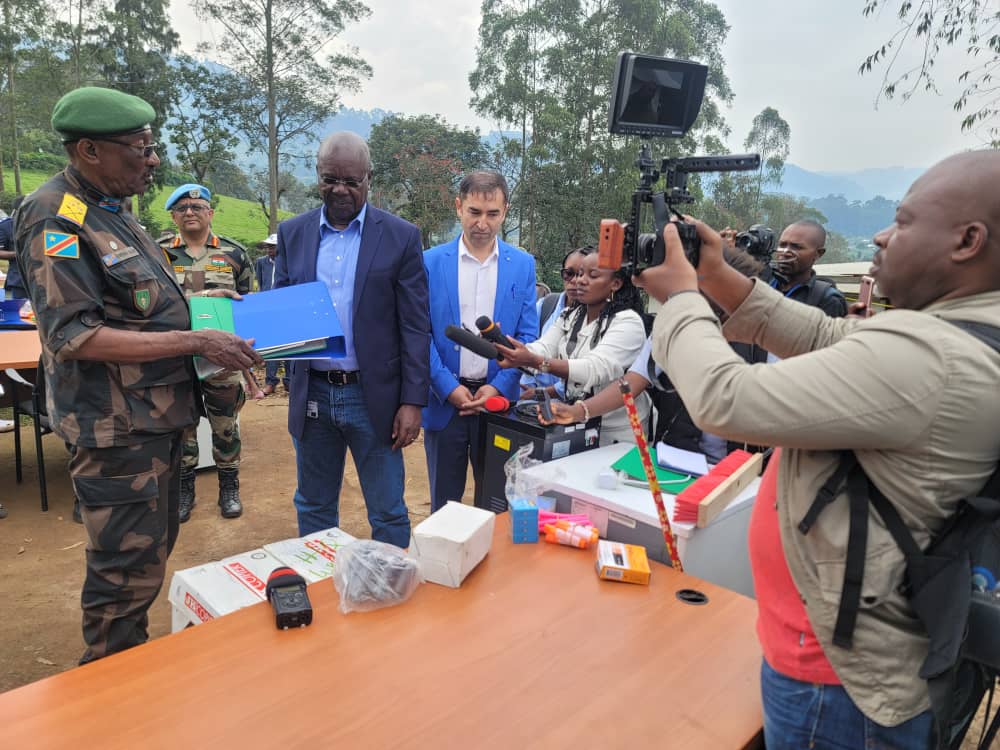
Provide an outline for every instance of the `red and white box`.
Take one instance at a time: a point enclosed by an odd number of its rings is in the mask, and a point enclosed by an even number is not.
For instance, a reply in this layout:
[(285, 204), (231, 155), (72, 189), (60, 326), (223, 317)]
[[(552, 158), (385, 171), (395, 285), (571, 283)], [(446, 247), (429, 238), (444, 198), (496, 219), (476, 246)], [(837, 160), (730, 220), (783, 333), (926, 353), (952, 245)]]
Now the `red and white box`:
[(257, 549), (215, 562), (175, 572), (171, 580), (168, 598), (172, 606), (172, 632), (216, 618), (237, 610), (266, 600), (266, 580), (275, 568), (282, 566), (282, 562), (263, 549)]
[(263, 549), (304, 577), (309, 584), (332, 577), (333, 563), (338, 549), (356, 540), (354, 537), (335, 527), (299, 538), (288, 539), (264, 545)]

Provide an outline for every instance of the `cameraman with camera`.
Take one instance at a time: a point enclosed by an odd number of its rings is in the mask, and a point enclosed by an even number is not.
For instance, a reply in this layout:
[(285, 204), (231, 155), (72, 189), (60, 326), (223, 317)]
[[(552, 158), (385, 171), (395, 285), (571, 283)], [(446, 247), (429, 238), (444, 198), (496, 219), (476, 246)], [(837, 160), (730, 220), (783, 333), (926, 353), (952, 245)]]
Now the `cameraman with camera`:
[[(842, 293), (830, 282), (817, 278), (813, 267), (825, 252), (826, 230), (818, 222), (811, 220), (801, 220), (786, 227), (779, 238), (777, 252), (771, 260), (772, 275), (769, 284), (789, 298), (822, 309), (829, 317), (844, 317), (847, 313), (847, 303)], [(773, 251), (773, 232), (768, 228), (755, 225), (747, 232), (736, 234), (733, 238), (736, 247), (743, 249), (755, 257), (770, 257)]]
[[(750, 557), (759, 609), (758, 630), (764, 656), (761, 681), (767, 748), (886, 746), (904, 748), (946, 746), (963, 731), (983, 693), (972, 673), (945, 671), (957, 680), (942, 705), (934, 672), (926, 680), (920, 671), (929, 651), (927, 610), (917, 610), (903, 583), (904, 556), (879, 514), (842, 486), (834, 486), (822, 512), (813, 514), (845, 451), (853, 453), (868, 479), (869, 497), (883, 491), (921, 548), (940, 533), (962, 500), (979, 493), (1000, 459), (1000, 355), (958, 324), (960, 320), (1000, 327), (1000, 217), (991, 195), (1000, 169), (1000, 154), (991, 151), (959, 154), (934, 166), (914, 183), (897, 209), (895, 223), (877, 234), (872, 276), (897, 308), (870, 319), (837, 320), (788, 301), (765, 284), (749, 280), (723, 263), (721, 235), (694, 221), (701, 244), (697, 271), (687, 262), (675, 225), (665, 226), (666, 262), (643, 271), (636, 281), (663, 304), (653, 330), (653, 350), (699, 427), (729, 438), (780, 446), (763, 477), (749, 526)], [(750, 367), (731, 351), (726, 339), (753, 341), (784, 359), (766, 367)], [(857, 528), (867, 542), (859, 576), (850, 563)], [(722, 330), (699, 289), (731, 314)], [(856, 596), (852, 621), (842, 622), (843, 602)]]

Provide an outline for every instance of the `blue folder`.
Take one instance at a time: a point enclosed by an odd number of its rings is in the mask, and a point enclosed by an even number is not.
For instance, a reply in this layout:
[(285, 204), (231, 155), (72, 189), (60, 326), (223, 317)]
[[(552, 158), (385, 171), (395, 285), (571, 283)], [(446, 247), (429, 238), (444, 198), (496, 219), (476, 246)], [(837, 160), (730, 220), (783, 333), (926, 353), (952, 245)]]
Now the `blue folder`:
[[(12, 299), (10, 300), (0, 300), (0, 329), (32, 329), (36, 327), (31, 321), (25, 320), (20, 317), (20, 310), (27, 301), (26, 299)], [(4, 291), (0, 288), (0, 295)]]
[[(293, 354), (274, 355), (275, 359), (319, 359), (340, 358), (346, 355), (346, 347), (343, 332), (327, 288), (323, 282), (311, 282), (247, 295), (240, 301), (219, 297), (195, 297), (191, 299), (193, 329), (214, 328), (229, 330), (242, 338), (255, 340), (254, 349), (261, 350), (322, 339), (326, 340), (325, 347)], [(231, 314), (231, 323), (227, 320)]]

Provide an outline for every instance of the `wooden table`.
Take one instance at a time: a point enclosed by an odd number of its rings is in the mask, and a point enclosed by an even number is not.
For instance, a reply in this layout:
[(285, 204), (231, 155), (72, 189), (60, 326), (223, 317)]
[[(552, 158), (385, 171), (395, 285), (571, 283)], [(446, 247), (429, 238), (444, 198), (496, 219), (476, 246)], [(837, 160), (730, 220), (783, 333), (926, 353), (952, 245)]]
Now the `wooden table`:
[[(762, 721), (758, 682), (760, 655), (754, 628), (756, 608), (752, 600), (655, 563), (650, 587), (599, 581), (594, 570), (594, 552), (547, 544), (512, 545), (506, 516), (499, 516), (492, 551), (457, 590), (424, 583), (406, 604), (370, 613), (340, 614), (336, 592), (329, 579), (310, 586), (314, 624), (294, 631), (277, 631), (269, 604), (263, 603), (116, 655), (0, 695), (0, 746), (10, 748), (266, 748), (273, 750), (336, 748), (674, 748), (715, 750), (759, 746)], [(704, 607), (680, 603), (674, 592), (687, 587), (701, 589), (711, 599)]]
[(32, 329), (28, 330), (0, 330), (0, 371), (9, 368), (13, 369), (36, 368), (41, 352), (41, 347), (38, 330)]

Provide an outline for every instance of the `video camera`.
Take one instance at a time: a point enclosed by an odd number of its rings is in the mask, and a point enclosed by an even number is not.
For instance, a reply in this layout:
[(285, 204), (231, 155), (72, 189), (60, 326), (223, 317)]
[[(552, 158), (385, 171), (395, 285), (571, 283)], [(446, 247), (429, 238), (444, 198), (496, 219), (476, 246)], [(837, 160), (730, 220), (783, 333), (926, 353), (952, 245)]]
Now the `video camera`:
[(735, 247), (742, 249), (750, 255), (760, 260), (769, 261), (773, 255), (776, 247), (775, 234), (772, 229), (761, 224), (754, 224), (747, 231), (736, 234), (734, 238)]
[[(695, 227), (683, 221), (676, 205), (695, 202), (687, 187), (688, 176), (694, 172), (747, 171), (760, 168), (759, 154), (663, 158), (657, 167), (648, 140), (643, 140), (636, 164), (640, 173), (640, 182), (632, 194), (629, 221), (625, 224), (613, 219), (601, 220), (598, 248), (600, 268), (621, 269), (630, 274), (639, 274), (644, 268), (662, 263), (666, 255), (661, 231), (672, 219), (677, 227), (686, 256), (696, 268), (699, 262), (700, 242)], [(651, 137), (683, 137), (696, 120), (702, 103), (708, 67), (694, 62), (627, 52), (621, 52), (617, 60), (609, 112), (610, 133)], [(645, 203), (652, 204), (655, 233), (640, 233), (642, 210)], [(662, 175), (666, 188), (661, 193), (652, 190)]]

